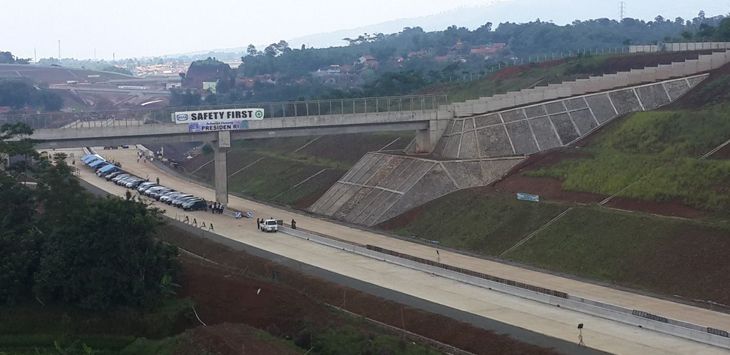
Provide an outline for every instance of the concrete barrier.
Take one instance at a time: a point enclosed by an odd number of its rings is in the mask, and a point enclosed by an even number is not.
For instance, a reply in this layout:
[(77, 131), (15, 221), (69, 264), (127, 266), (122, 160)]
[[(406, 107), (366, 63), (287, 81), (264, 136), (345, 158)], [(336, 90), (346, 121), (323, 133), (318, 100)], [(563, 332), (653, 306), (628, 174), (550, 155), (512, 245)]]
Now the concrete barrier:
[(728, 332), (724, 330), (709, 331), (711, 328), (647, 313), (581, 297), (574, 296), (567, 293), (538, 286), (525, 284), (428, 260), (370, 245), (358, 245), (311, 233), (282, 226), (280, 232), (294, 237), (339, 250), (404, 267), (436, 276), (510, 295), (615, 321), (723, 348), (730, 349), (730, 337), (723, 336)]
[[(701, 55), (696, 59), (691, 59), (681, 62), (676, 62), (641, 69), (637, 69), (598, 76), (592, 76), (558, 84), (550, 84), (529, 89), (524, 89), (517, 92), (510, 92), (454, 104), (456, 117), (466, 117), (539, 102), (603, 91), (623, 87), (687, 76), (716, 69), (730, 62), (729, 52), (725, 51)], [(704, 44), (682, 43), (668, 44), (666, 48), (673, 50), (694, 50), (698, 48), (730, 48), (730, 43), (709, 43)], [(653, 46), (632, 46), (632, 51), (636, 53), (656, 51), (659, 47)]]

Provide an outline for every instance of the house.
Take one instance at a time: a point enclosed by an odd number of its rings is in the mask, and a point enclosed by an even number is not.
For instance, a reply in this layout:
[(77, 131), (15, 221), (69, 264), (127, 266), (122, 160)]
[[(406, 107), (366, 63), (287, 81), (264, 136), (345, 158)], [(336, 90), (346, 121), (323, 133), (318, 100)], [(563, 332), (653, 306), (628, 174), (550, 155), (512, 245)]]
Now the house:
[(470, 48), (470, 55), (475, 55), (487, 57), (487, 56), (495, 54), (505, 49), (506, 45), (505, 43), (496, 43), (489, 45), (483, 45)]
[(341, 66), (339, 65), (330, 65), (328, 66), (323, 68), (319, 68), (317, 71), (313, 73), (314, 76), (319, 77), (323, 77), (336, 75), (340, 75), (342, 72)]
[(429, 52), (425, 49), (422, 50), (416, 51), (412, 51), (408, 53), (407, 57), (410, 59), (411, 58), (417, 58), (424, 57), (428, 56)]
[(360, 57), (359, 57), (357, 62), (354, 64), (359, 64), (367, 68), (377, 68), (379, 64), (378, 62), (373, 56), (369, 55), (364, 55)]

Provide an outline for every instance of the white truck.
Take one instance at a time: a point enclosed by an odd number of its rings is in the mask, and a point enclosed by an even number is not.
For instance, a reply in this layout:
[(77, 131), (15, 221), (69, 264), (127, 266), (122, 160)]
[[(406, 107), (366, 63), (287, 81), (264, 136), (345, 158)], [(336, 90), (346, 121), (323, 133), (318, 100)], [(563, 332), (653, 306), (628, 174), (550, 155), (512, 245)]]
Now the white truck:
[(278, 223), (276, 219), (270, 218), (271, 219), (266, 219), (261, 223), (260, 228), (262, 231), (267, 232), (277, 232), (278, 230)]

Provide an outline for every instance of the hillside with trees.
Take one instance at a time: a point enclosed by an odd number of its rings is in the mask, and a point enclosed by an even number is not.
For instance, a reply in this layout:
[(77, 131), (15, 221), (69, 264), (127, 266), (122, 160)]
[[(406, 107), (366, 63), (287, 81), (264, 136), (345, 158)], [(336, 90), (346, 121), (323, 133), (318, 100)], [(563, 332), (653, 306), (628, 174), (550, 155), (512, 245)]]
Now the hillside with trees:
[(57, 111), (62, 108), (63, 102), (61, 96), (56, 93), (45, 88), (23, 79), (0, 79), (0, 106), (5, 106), (14, 110), (18, 110), (26, 108), (35, 109), (40, 109), (46, 111)]
[[(701, 11), (696, 18), (686, 20), (682, 18), (668, 19), (658, 15), (652, 22), (627, 18), (620, 21), (606, 19), (578, 20), (564, 26), (538, 20), (527, 23), (502, 23), (497, 26), (489, 22), (473, 30), (453, 25), (442, 31), (426, 32), (419, 27), (405, 28), (400, 32), (391, 34), (363, 34), (355, 38), (343, 38), (349, 45), (329, 48), (293, 48), (283, 40), (260, 49), (250, 44), (241, 58), (243, 64), (233, 72), (235, 79), (233, 86), (223, 85), (216, 95), (197, 90), (190, 94), (202, 97), (181, 99), (176, 102), (215, 104), (372, 96), (400, 95), (414, 93), (428, 86), (466, 77), (470, 78), (481, 77), (497, 68), (509, 65), (577, 55), (625, 51), (628, 45), (683, 41), (730, 40), (730, 21), (721, 16), (708, 17)], [(203, 62), (211, 68), (224, 64), (211, 57), (207, 60), (194, 62), (191, 69), (194, 73)], [(216, 73), (205, 80), (222, 80)]]

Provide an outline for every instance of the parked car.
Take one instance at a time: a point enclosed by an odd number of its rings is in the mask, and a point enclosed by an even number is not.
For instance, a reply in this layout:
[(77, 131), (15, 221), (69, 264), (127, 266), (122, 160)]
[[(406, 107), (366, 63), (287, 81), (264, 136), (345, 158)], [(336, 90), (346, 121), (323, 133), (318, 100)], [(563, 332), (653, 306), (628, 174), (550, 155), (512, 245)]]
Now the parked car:
[(187, 202), (183, 203), (182, 208), (186, 211), (198, 211), (196, 210), (206, 211), (208, 207), (208, 205), (206, 201), (202, 199), (194, 199), (192, 200), (188, 200)]
[(126, 178), (132, 177), (131, 176), (131, 175), (127, 173), (121, 173), (123, 174), (118, 174), (118, 175), (110, 179), (110, 181), (118, 185), (120, 185), (120, 182)]
[(141, 193), (142, 193), (146, 190), (152, 187), (158, 186), (156, 183), (152, 182), (144, 182), (137, 187), (137, 191)]
[(96, 171), (96, 175), (100, 177), (103, 177), (108, 174), (112, 172), (120, 170), (120, 168), (112, 164), (108, 164), (100, 168)]
[(182, 207), (183, 204), (191, 200), (193, 200), (200, 199), (200, 198), (193, 196), (185, 196), (183, 197), (176, 198), (172, 201), (171, 205), (172, 205), (176, 207)]
[(165, 187), (160, 185), (156, 185), (148, 188), (143, 191), (142, 193), (147, 196), (151, 196), (151, 194), (159, 190), (166, 189)]
[(266, 219), (261, 223), (260, 227), (262, 231), (267, 232), (277, 232), (278, 230), (278, 221), (272, 218), (268, 218), (270, 219)]
[(116, 177), (121, 175), (125, 175), (129, 176), (123, 170), (120, 170), (109, 173), (103, 177), (108, 181), (110, 181)]
[(133, 177), (126, 182), (124, 186), (131, 189), (134, 189), (142, 183), (146, 181), (145, 180), (141, 178), (137, 177)]
[[(159, 201), (164, 203), (171, 204), (171, 203), (174, 198), (182, 196), (187, 194), (177, 191), (173, 191), (175, 192), (169, 192), (165, 194), (160, 197)], [(187, 195), (190, 196), (192, 195)]]
[(154, 199), (159, 200), (161, 196), (165, 194), (170, 192), (174, 192), (176, 190), (165, 187), (164, 188), (153, 191), (149, 196)]

